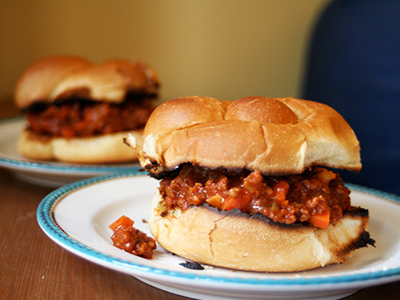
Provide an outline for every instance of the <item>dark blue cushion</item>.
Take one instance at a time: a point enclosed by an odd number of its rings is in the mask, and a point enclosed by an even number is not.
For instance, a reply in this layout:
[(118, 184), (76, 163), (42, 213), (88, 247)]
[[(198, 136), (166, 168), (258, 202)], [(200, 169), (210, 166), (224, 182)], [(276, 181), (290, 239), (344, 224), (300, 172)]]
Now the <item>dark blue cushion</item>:
[(310, 44), (309, 54), (306, 67), (303, 98), (325, 103), (336, 109), (351, 125), (360, 141), (363, 167), (360, 173), (356, 175), (349, 172), (341, 172), (343, 178), (347, 181), (395, 193), (400, 195), (400, 1), (378, 0), (348, 0), (332, 2), (323, 13), (317, 23)]

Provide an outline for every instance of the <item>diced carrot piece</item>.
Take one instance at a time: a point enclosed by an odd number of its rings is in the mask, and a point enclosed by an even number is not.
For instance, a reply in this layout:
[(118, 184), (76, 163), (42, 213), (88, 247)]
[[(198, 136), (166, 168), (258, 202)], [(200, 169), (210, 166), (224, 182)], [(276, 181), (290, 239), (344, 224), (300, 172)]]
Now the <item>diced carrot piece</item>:
[(209, 197), (206, 201), (207, 203), (214, 207), (220, 208), (221, 207), (222, 197), (218, 195), (213, 195), (215, 196)]
[(225, 210), (231, 210), (237, 208), (242, 211), (245, 210), (246, 206), (248, 205), (252, 198), (248, 195), (242, 189), (241, 195), (234, 198), (230, 197), (227, 197), (223, 203), (222, 205), (222, 209)]
[(229, 197), (229, 198), (226, 199), (223, 204), (222, 207), (223, 210), (231, 210), (235, 208), (239, 208), (240, 210), (240, 207), (242, 204), (239, 198), (239, 201), (238, 199)]
[(324, 213), (320, 214), (312, 215), (309, 221), (312, 225), (319, 228), (326, 229), (329, 227), (330, 221), (330, 211), (328, 210), (327, 209)]
[(113, 230), (114, 231), (120, 226), (132, 226), (134, 223), (134, 221), (124, 215), (110, 225), (109, 224), (109, 228)]

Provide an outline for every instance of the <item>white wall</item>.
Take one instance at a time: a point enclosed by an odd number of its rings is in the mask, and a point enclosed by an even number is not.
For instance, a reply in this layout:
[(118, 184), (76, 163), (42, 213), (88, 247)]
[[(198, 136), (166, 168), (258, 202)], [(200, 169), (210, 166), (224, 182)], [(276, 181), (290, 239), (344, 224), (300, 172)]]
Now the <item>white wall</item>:
[(163, 100), (194, 94), (232, 100), (251, 95), (274, 96), (299, 96), (306, 47), (312, 25), (321, 10), (330, 0), (157, 0), (120, 0), (110, 1), (88, 0), (55, 1), (47, 0), (15, 0), (2, 3), (0, 15), (0, 99), (11, 98), (17, 77), (27, 66), (42, 57), (55, 54), (79, 54), (97, 62), (116, 57), (145, 60), (156, 68), (163, 82), (162, 93)]

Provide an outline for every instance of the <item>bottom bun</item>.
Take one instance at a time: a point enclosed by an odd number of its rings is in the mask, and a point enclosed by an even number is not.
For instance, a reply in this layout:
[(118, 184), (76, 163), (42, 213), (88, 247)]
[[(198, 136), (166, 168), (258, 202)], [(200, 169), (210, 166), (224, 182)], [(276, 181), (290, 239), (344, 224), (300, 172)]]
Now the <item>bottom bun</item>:
[(367, 232), (368, 220), (368, 210), (360, 209), (350, 212), (346, 212), (343, 218), (335, 225), (330, 225), (328, 229), (318, 229), (310, 225), (296, 224), (287, 225), (273, 222), (260, 214), (250, 215), (245, 214), (236, 209), (229, 211), (221, 211), (208, 205), (194, 206), (189, 207), (184, 213), (179, 210), (170, 211), (163, 217), (165, 211), (160, 194), (158, 192), (152, 201), (152, 210), (149, 224), (151, 232), (159, 244), (167, 250), (187, 259), (200, 263), (240, 270), (272, 272), (287, 272), (307, 270), (335, 263), (345, 262), (353, 250), (367, 246), (371, 241)]
[(121, 132), (92, 137), (81, 137), (68, 139), (64, 138), (53, 138), (39, 135), (27, 129), (20, 134), (17, 147), (20, 154), (28, 158), (38, 160), (47, 160), (45, 161), (55, 160), (63, 162), (85, 164), (93, 164), (116, 163), (137, 161), (138, 158), (136, 153), (122, 141), (129, 134), (134, 135), (137, 140), (141, 142), (143, 130)]

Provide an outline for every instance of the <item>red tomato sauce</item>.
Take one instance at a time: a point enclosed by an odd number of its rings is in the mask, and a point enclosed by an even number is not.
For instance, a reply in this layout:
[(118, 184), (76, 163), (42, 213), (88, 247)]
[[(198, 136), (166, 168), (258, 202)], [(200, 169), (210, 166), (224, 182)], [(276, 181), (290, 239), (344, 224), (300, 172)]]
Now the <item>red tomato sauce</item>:
[(27, 115), (27, 119), (30, 125), (30, 129), (39, 134), (68, 138), (77, 137), (85, 137), (131, 130), (144, 127), (147, 120), (153, 109), (153, 105), (149, 102), (140, 102), (130, 101), (120, 104), (113, 104), (101, 102), (97, 103), (80, 101), (73, 102), (63, 103), (59, 105), (54, 104), (40, 110), (36, 109), (30, 110)]
[(191, 205), (199, 205), (207, 203), (222, 210), (238, 209), (243, 212), (251, 214), (260, 213), (275, 222), (290, 224), (297, 222), (307, 222), (317, 227), (326, 228), (331, 224), (335, 224), (343, 217), (343, 210), (350, 208), (350, 190), (344, 186), (340, 175), (325, 168), (318, 167), (312, 168), (299, 175), (279, 176), (264, 176), (258, 171), (243, 171), (238, 173), (222, 169), (212, 170), (189, 165), (185, 165), (176, 177), (167, 177), (162, 180), (160, 186), (160, 192), (165, 200), (165, 204), (168, 210), (178, 207), (184, 211)]
[(121, 217), (109, 226), (113, 231), (114, 233), (111, 238), (114, 246), (123, 250), (127, 252), (147, 259), (151, 259), (153, 255), (153, 252), (156, 248), (156, 244), (155, 240), (147, 235), (141, 231), (133, 227), (134, 222), (129, 218), (125, 216), (121, 216)]

